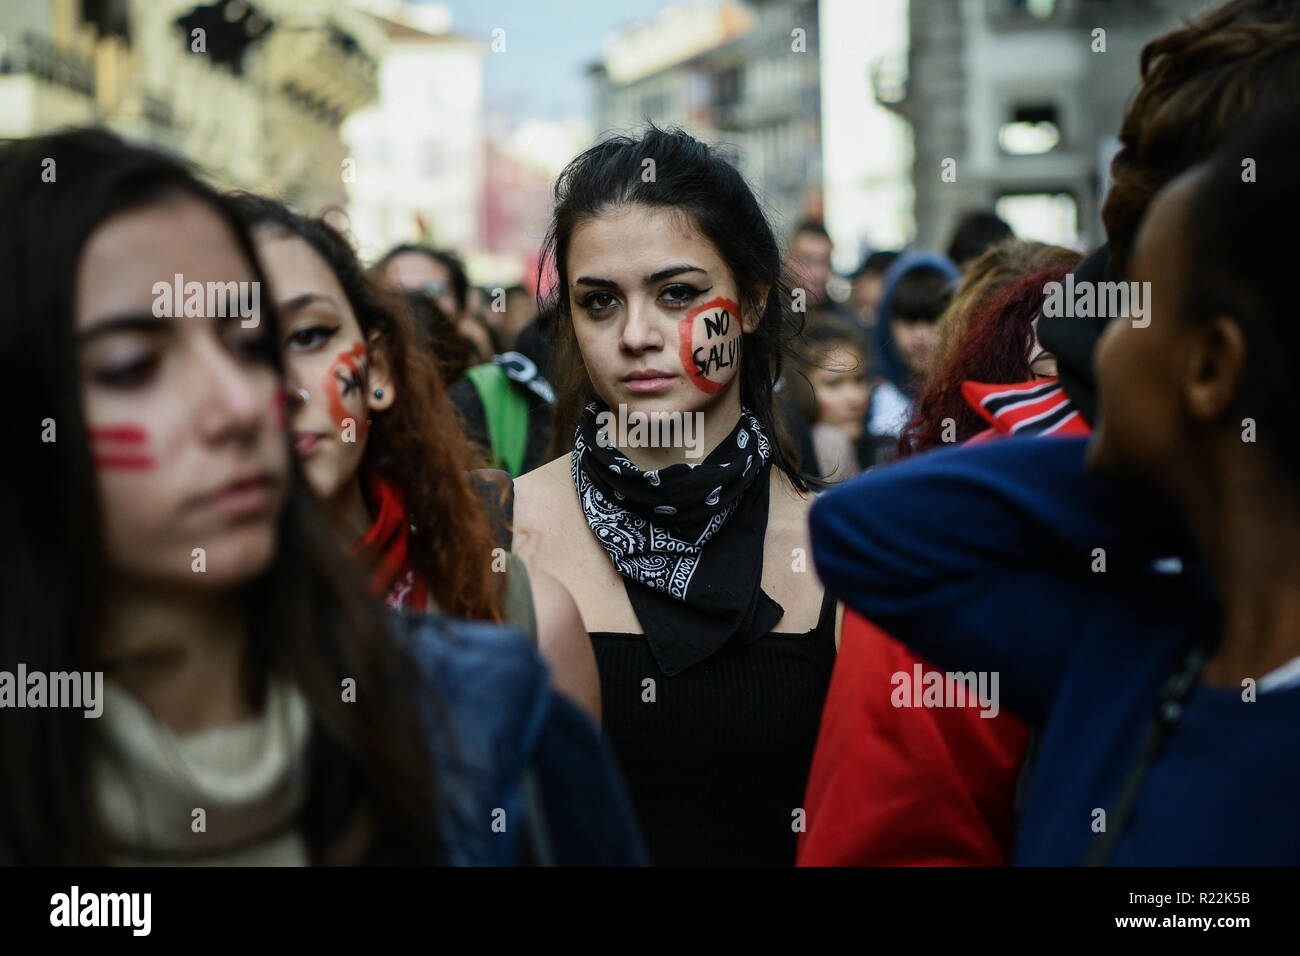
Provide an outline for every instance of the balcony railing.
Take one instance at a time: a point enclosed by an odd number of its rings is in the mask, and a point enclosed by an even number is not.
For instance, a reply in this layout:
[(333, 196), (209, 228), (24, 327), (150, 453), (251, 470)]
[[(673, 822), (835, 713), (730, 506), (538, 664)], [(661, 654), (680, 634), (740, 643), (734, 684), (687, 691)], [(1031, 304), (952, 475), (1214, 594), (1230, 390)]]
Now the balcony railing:
[(15, 43), (5, 45), (0, 51), (0, 74), (30, 74), (45, 81), (90, 97), (94, 97), (96, 89), (94, 61), (78, 52), (57, 46), (39, 35), (28, 33)]

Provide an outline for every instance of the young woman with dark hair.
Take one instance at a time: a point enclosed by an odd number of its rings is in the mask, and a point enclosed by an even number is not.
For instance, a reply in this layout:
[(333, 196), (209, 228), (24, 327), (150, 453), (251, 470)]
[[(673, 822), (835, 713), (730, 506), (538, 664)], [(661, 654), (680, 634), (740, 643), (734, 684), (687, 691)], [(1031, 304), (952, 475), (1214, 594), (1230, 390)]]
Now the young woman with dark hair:
[(87, 677), (88, 708), (6, 706), (0, 714), (0, 862), (15, 864), (169, 863), (173, 864), (506, 863), (539, 857), (491, 830), (493, 807), (520, 808), (526, 773), (540, 782), (541, 800), (524, 810), (519, 834), (548, 829), (557, 859), (635, 861), (636, 842), (621, 811), (621, 792), (590, 723), (546, 686), (544, 665), (517, 635), (486, 625), (382, 615), (362, 587), (291, 460), (274, 319), (250, 239), (228, 202), (175, 160), (94, 129), (21, 140), (0, 148), (0, 291), (0, 350), (10, 447), (28, 451), (0, 476), (1, 499), (13, 505), (0, 555), (0, 669)]
[(279, 335), (290, 389), (290, 419), (295, 448), (311, 486), (329, 511), (339, 533), (368, 571), (372, 591), (391, 605), (514, 624), (534, 636), (558, 686), (599, 720), (599, 684), (590, 644), (571, 596), (553, 576), (494, 545), (486, 509), (471, 486), (470, 469), (479, 463), (460, 429), (437, 370), (428, 354), (413, 344), (411, 326), (400, 305), (384, 295), (368, 278), (349, 243), (324, 221), (300, 216), (274, 200), (243, 194), (236, 205), (250, 227), (273, 289), (281, 326)]
[[(780, 440), (772, 391), (794, 330), (777, 242), (743, 177), (716, 152), (682, 132), (651, 128), (642, 137), (607, 139), (575, 159), (557, 180), (555, 214), (545, 248), (558, 273), (560, 357), (556, 438), (576, 449), (517, 480), (515, 545), (535, 563), (553, 570), (572, 592), (597, 649), (605, 719), (657, 863), (792, 863), (803, 786), (835, 649), (835, 605), (802, 563), (810, 487)], [(700, 423), (699, 458), (677, 442), (634, 438), (636, 424), (672, 423)]]

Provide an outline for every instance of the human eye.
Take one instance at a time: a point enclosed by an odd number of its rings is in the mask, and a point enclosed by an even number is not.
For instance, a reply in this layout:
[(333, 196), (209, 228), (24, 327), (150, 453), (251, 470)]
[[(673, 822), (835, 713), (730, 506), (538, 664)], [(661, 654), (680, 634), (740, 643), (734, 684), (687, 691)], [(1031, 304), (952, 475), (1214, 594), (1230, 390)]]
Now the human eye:
[(286, 337), (284, 347), (288, 349), (305, 351), (317, 348), (326, 343), (338, 329), (338, 326), (331, 326), (317, 324), (303, 327), (295, 330)]
[(580, 300), (579, 305), (591, 315), (596, 316), (606, 313), (612, 309), (616, 301), (615, 297), (611, 293), (604, 291), (594, 291), (587, 294)]
[(135, 351), (102, 363), (93, 368), (91, 374), (96, 383), (112, 388), (126, 390), (139, 387), (147, 383), (157, 369), (161, 358), (155, 351)]
[(665, 287), (660, 295), (666, 304), (672, 307), (678, 307), (686, 305), (701, 294), (701, 290), (692, 285), (678, 282)]

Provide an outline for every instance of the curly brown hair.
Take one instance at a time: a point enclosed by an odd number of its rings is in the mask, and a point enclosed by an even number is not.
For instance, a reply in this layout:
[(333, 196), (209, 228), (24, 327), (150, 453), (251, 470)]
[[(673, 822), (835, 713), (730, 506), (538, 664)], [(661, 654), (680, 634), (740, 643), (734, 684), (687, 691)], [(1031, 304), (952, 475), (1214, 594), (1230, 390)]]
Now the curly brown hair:
[(268, 228), (302, 238), (326, 261), (338, 279), (366, 337), (377, 332), (380, 348), (390, 367), (397, 399), (387, 411), (375, 415), (360, 468), (362, 476), (374, 472), (393, 483), (401, 492), (414, 527), (410, 548), (411, 561), (443, 613), (464, 617), (502, 622), (505, 576), (492, 571), (494, 542), (486, 508), (471, 484), (469, 471), (487, 465), (481, 454), (465, 438), (433, 357), (418, 345), (405, 302), (380, 288), (366, 273), (349, 241), (322, 219), (301, 216), (273, 199), (240, 193), (234, 200), (249, 228)]
[(998, 384), (1010, 384), (1026, 381), (1032, 377), (1029, 359), (1033, 323), (1046, 296), (1046, 284), (1061, 280), (1074, 263), (1060, 262), (1029, 274), (1015, 277), (1011, 283), (993, 289), (974, 309), (968, 332), (944, 365), (938, 366), (899, 440), (899, 457), (945, 445), (945, 422), (953, 425), (952, 441), (963, 442), (986, 428), (986, 423), (969, 405), (962, 394), (961, 385), (966, 380)]
[(1014, 284), (1027, 274), (1048, 269), (1072, 269), (1082, 258), (1080, 254), (1064, 247), (1026, 240), (1008, 239), (993, 245), (975, 260), (962, 278), (961, 283), (939, 320), (940, 343), (931, 367), (931, 380), (935, 379), (949, 363), (968, 335), (975, 318), (996, 294)]
[(1121, 149), (1111, 164), (1112, 183), (1101, 212), (1112, 254), (1121, 267), (1127, 260), (1140, 219), (1157, 191), (1177, 175), (1208, 156), (1244, 118), (1253, 113), (1300, 103), (1300, 4), (1292, 0), (1235, 0), (1147, 44), (1140, 55), (1140, 86), (1123, 120), (1119, 135)]

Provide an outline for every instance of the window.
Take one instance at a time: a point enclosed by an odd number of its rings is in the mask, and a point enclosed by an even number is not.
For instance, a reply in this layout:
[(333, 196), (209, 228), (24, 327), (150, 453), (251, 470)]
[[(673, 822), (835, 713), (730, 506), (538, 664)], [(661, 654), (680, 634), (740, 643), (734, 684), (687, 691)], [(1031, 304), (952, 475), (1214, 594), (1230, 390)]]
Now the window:
[(1031, 155), (1048, 153), (1060, 144), (1062, 136), (1055, 106), (1051, 104), (1039, 105), (1018, 105), (1013, 109), (1011, 120), (1000, 127), (998, 133), (999, 147), (1003, 153), (1013, 155)]
[(1008, 223), (1018, 237), (1073, 247), (1079, 234), (1078, 223), (1078, 206), (1073, 194), (1062, 193), (1047, 193), (1006, 194), (998, 198), (995, 204), (995, 210), (998, 216)]

